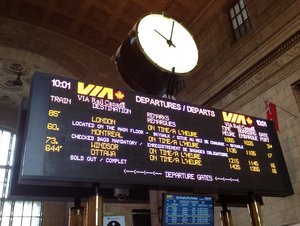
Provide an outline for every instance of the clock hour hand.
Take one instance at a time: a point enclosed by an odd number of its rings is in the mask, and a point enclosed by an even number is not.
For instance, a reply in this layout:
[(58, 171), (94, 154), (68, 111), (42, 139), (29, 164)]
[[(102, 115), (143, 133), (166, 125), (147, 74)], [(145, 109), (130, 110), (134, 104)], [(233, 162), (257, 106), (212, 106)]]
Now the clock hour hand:
[(153, 30), (157, 33), (167, 41), (169, 40), (158, 31), (155, 29)]
[(158, 31), (155, 29), (153, 30), (160, 35), (160, 36), (164, 38), (169, 46), (170, 47), (171, 46), (176, 47), (172, 42), (170, 39), (168, 39)]

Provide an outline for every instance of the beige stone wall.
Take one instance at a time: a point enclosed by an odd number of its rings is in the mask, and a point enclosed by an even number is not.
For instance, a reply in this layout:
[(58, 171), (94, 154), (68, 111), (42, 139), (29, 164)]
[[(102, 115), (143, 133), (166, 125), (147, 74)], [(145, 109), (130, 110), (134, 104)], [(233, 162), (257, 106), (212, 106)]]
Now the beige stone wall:
[[(288, 41), (293, 43), (289, 47), (286, 45), (289, 38), (299, 31), (300, 20), (299, 13), (300, 6), (299, 1), (269, 0), (263, 1), (255, 0), (247, 1), (249, 5), (250, 18), (253, 26), (250, 32), (240, 40), (235, 42), (228, 34), (225, 26), (220, 29), (220, 23), (224, 23), (224, 20), (214, 21), (212, 19), (221, 18), (224, 12), (220, 12), (212, 14), (207, 13), (200, 16), (204, 19), (211, 19), (210, 27), (203, 24), (193, 24), (192, 28), (196, 34), (202, 32), (203, 40), (200, 44), (200, 57), (206, 65), (197, 73), (188, 79), (187, 89), (179, 95), (178, 99), (199, 104), (209, 103), (213, 107), (265, 118), (264, 100), (268, 99), (279, 106), (277, 110), (280, 130), (278, 134), (294, 190), (295, 194), (289, 197), (281, 198), (263, 197), (264, 203), (262, 207), (262, 214), (266, 226), (273, 226), (292, 225), (300, 222), (300, 112), (290, 85), (300, 79), (300, 48), (299, 35)], [(246, 208), (231, 208), (234, 226), (251, 226), (250, 217)], [(215, 225), (221, 225), (218, 212), (222, 209), (216, 207), (215, 212)], [(230, 86), (235, 79), (250, 75), (247, 79), (234, 85)], [(220, 92), (225, 87), (231, 88)], [(213, 99), (218, 92), (222, 93)], [(248, 69), (250, 74), (244, 74)], [(286, 113), (290, 111), (293, 115)]]
[[(278, 226), (294, 224), (300, 222), (300, 139), (300, 110), (296, 103), (296, 100), (291, 85), (300, 79), (300, 57), (294, 54), (294, 58), (290, 61), (286, 61), (285, 67), (278, 67), (263, 80), (257, 80), (252, 89), (240, 96), (234, 101), (229, 104), (225, 101), (231, 94), (224, 97), (224, 100), (220, 100), (216, 105), (221, 106), (226, 103), (226, 109), (236, 111), (245, 114), (259, 117), (266, 118), (264, 103), (265, 98), (269, 100), (278, 106), (277, 110), (279, 122), (279, 130), (278, 135), (289, 173), (294, 190), (294, 195), (282, 198), (263, 197), (264, 203), (262, 207), (262, 215), (266, 226)], [(233, 221), (235, 226), (251, 226), (249, 214), (246, 208), (230, 208), (233, 215)], [(220, 221), (216, 215), (216, 225), (220, 225)], [(216, 207), (216, 214), (221, 210)], [(270, 87), (263, 90), (259, 87)], [(286, 69), (291, 73), (286, 75)], [(258, 183), (263, 183), (263, 181), (258, 181)], [(298, 48), (297, 45), (293, 47)], [(242, 107), (237, 108), (238, 105)]]
[[(199, 53), (199, 64), (203, 66), (194, 75), (187, 78), (187, 88), (176, 97), (177, 99), (202, 105), (226, 85), (229, 84), (249, 67), (262, 58), (290, 36), (299, 30), (300, 22), (300, 5), (298, 0), (253, 0), (247, 2), (249, 5), (249, 16), (252, 24), (252, 28), (244, 37), (237, 41), (234, 40), (231, 29), (227, 11), (229, 7), (228, 3), (232, 4), (234, 1), (215, 1), (215, 4), (207, 11), (199, 16), (198, 21), (191, 25), (191, 31), (199, 39), (198, 43)], [(223, 10), (213, 11), (214, 5), (223, 4)]]

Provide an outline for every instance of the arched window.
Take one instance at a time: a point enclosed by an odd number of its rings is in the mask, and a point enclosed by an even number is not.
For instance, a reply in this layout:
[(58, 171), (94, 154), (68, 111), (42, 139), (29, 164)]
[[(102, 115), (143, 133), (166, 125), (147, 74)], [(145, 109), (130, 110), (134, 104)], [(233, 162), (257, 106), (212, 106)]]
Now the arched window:
[(16, 135), (11, 131), (0, 128), (0, 226), (40, 226), (42, 221), (42, 202), (36, 201), (17, 201), (7, 200), (7, 197), (10, 184), (10, 175), (12, 170), (13, 158), (15, 146)]

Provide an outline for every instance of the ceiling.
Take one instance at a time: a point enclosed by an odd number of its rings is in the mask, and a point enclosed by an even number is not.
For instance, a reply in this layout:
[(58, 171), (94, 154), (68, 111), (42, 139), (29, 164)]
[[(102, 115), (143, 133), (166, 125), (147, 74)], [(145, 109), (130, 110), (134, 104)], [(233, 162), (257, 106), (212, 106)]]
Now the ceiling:
[[(149, 1), (141, 0), (42, 0), (1, 0), (0, 9), (0, 18), (6, 18), (36, 26), (69, 37), (103, 53), (109, 57), (113, 56), (118, 48), (126, 38), (129, 32), (136, 22), (143, 16), (151, 12), (158, 13), (164, 12), (168, 16), (172, 17), (188, 28), (195, 24), (201, 12), (206, 11), (214, 1), (210, 0), (153, 0)], [(13, 58), (7, 59), (0, 57), (0, 104), (9, 105), (16, 108), (19, 104), (22, 97), (28, 95), (32, 73), (40, 66), (33, 65), (27, 66)], [(22, 87), (15, 85), (15, 80), (18, 76), (20, 69), (24, 75), (20, 75), (23, 83)]]
[(111, 56), (115, 53), (119, 45), (125, 40), (128, 33), (136, 22), (143, 16), (151, 12), (159, 13), (163, 12), (181, 22), (188, 27), (198, 15), (210, 1), (204, 0), (153, 0), (149, 1), (141, 0), (42, 0), (1, 0), (0, 9), (0, 16), (3, 16), (37, 25), (42, 27), (68, 36), (85, 43), (90, 46), (95, 48), (108, 55)]

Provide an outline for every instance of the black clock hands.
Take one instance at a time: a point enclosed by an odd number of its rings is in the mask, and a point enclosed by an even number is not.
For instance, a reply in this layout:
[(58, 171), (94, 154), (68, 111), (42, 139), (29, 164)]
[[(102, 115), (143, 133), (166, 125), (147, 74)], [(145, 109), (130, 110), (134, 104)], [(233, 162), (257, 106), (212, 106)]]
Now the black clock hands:
[(169, 47), (171, 46), (176, 47), (173, 43), (171, 39), (172, 39), (173, 30), (174, 24), (174, 23), (173, 21), (172, 28), (170, 39), (168, 39), (158, 31), (155, 29), (154, 30), (155, 32), (159, 34), (159, 35), (165, 39)]
[(155, 29), (153, 30), (156, 32), (167, 41), (168, 41), (168, 39), (160, 33), (160, 32)]
[[(173, 20), (172, 25), (171, 32), (169, 40), (169, 42), (166, 42), (169, 44), (169, 48), (172, 44), (173, 46), (172, 39), (173, 32), (174, 26), (174, 22)], [(175, 46), (174, 45), (174, 47), (175, 47)]]

